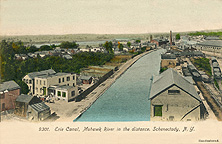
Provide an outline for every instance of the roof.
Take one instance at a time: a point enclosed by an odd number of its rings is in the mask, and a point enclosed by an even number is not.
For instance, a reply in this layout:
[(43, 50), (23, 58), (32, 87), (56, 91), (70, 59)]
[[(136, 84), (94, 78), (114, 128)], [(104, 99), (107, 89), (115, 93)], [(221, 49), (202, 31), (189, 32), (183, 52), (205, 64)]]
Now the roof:
[(176, 59), (176, 55), (174, 54), (161, 54), (161, 59)]
[(50, 106), (48, 106), (43, 102), (39, 103), (38, 103), (30, 105), (35, 111), (40, 112), (51, 109), (48, 107)]
[(71, 75), (71, 73), (64, 73), (60, 72), (58, 73), (48, 74), (37, 76), (39, 78), (46, 78), (56, 76), (62, 76)]
[(1, 84), (0, 85), (0, 91), (2, 92), (6, 90), (10, 90), (9, 91), (11, 90), (20, 89), (20, 87), (16, 82), (12, 80), (13, 81), (8, 81), (4, 82)]
[(150, 99), (152, 99), (171, 86), (175, 85), (186, 92), (187, 93), (196, 99), (200, 101), (202, 101), (201, 100), (194, 87), (192, 83), (184, 77), (171, 68), (169, 68), (161, 74), (157, 76), (153, 77), (152, 85), (151, 86)]
[(220, 40), (220, 38), (219, 37), (209, 36), (204, 39), (206, 40)]
[(23, 94), (22, 94), (18, 96), (16, 100), (17, 102), (21, 102), (28, 103), (31, 101), (34, 96), (27, 95)]
[(84, 80), (89, 80), (93, 77), (90, 76), (86, 76), (84, 75), (79, 77), (81, 78), (79, 79)]
[(222, 40), (206, 40), (208, 41), (204, 41), (197, 44), (197, 45), (210, 46), (218, 47), (222, 47)]
[(47, 69), (49, 70), (45, 70), (38, 72), (36, 72), (28, 73), (28, 76), (33, 79), (34, 78), (38, 76), (51, 74), (55, 74), (56, 72), (52, 69)]

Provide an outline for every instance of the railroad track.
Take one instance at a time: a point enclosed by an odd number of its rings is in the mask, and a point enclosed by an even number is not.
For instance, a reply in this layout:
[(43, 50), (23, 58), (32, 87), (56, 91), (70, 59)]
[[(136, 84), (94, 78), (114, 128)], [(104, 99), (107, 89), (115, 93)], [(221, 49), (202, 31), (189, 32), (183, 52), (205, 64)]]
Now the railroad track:
[(212, 97), (210, 93), (206, 88), (203, 83), (204, 82), (198, 81), (196, 81), (196, 84), (200, 91), (201, 91), (204, 98), (214, 113), (218, 120), (218, 121), (222, 121), (222, 109), (220, 104)]

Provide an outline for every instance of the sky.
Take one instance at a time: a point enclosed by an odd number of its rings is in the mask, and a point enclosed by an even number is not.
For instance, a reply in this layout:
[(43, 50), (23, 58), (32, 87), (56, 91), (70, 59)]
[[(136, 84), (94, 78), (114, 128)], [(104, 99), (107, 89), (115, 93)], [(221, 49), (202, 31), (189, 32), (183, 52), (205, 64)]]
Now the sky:
[(182, 31), (195, 31), (217, 29), (222, 29), (222, 0), (0, 0), (0, 35), (35, 35), (58, 34), (129, 34), (144, 33), (167, 32), (170, 30), (179, 32)]

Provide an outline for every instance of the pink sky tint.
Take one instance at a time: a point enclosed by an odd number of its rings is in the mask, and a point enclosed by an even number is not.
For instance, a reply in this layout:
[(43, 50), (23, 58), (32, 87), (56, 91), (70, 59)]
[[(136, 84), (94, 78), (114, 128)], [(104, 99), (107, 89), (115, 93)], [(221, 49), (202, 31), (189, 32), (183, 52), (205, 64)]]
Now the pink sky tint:
[(22, 35), (67, 34), (92, 33), (101, 34), (117, 34), (140, 33), (169, 32), (169, 30), (178, 31), (193, 31), (213, 29), (222, 29), (222, 0), (188, 0), (184, 1), (180, 0), (123, 0), (116, 0), (0, 0), (1, 6), (0, 11), (1, 15), (0, 31), (0, 35)]

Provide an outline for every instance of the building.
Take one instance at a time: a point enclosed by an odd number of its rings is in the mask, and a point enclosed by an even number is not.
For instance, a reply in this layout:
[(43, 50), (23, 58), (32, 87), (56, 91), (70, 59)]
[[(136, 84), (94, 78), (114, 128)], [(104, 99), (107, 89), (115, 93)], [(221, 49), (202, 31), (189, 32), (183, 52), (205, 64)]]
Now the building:
[(164, 45), (168, 43), (169, 41), (166, 39), (154, 39), (149, 42), (154, 43), (158, 46)]
[(31, 94), (35, 94), (35, 88), (34, 90), (35, 86), (35, 79), (34, 81), (35, 77), (40, 76), (55, 74), (56, 72), (54, 70), (50, 69), (48, 70), (44, 70), (39, 72), (35, 72), (29, 73), (23, 78), (23, 80), (28, 86)]
[(53, 73), (55, 74), (40, 75), (35, 77), (35, 85), (34, 87), (35, 95), (42, 96), (42, 95), (46, 96), (49, 95), (49, 91), (48, 93), (49, 87), (54, 86), (66, 86), (64, 85), (71, 86), (76, 86), (76, 74), (72, 73)]
[(90, 76), (81, 76), (80, 78), (83, 84), (91, 84), (92, 82), (92, 77)]
[(49, 95), (49, 87), (54, 86), (60, 86), (65, 85), (72, 86), (76, 86), (76, 74), (72, 73), (56, 73), (54, 70), (50, 69), (48, 70), (46, 70), (38, 72), (33, 72), (26, 75), (23, 79), (23, 80), (28, 86), (32, 95), (45, 96)]
[(55, 88), (54, 89), (54, 97), (59, 100), (63, 100), (67, 102), (68, 102), (75, 99), (78, 95), (78, 88), (73, 86), (59, 86)]
[(23, 95), (19, 95), (16, 100), (15, 115), (22, 117), (24, 117), (30, 120), (34, 121), (45, 120), (47, 118), (51, 115), (51, 111), (49, 107), (43, 102), (38, 98), (35, 96), (26, 95), (22, 94)]
[(197, 44), (196, 47), (198, 50), (201, 50), (215, 52), (222, 52), (222, 40), (206, 40), (208, 41), (204, 41)]
[(150, 95), (149, 97), (151, 105), (150, 118), (151, 121), (197, 121), (201, 119), (203, 115), (202, 113), (203, 105), (201, 100), (195, 89), (193, 84), (189, 80), (182, 76), (174, 70), (170, 68), (162, 73), (158, 76), (153, 77), (152, 80)]
[(0, 100), (1, 98), (0, 102), (1, 102), (0, 108), (0, 112), (2, 111), (15, 109), (15, 102), (16, 98), (20, 95), (20, 89), (21, 89), (19, 85), (14, 81), (7, 81), (0, 84)]

